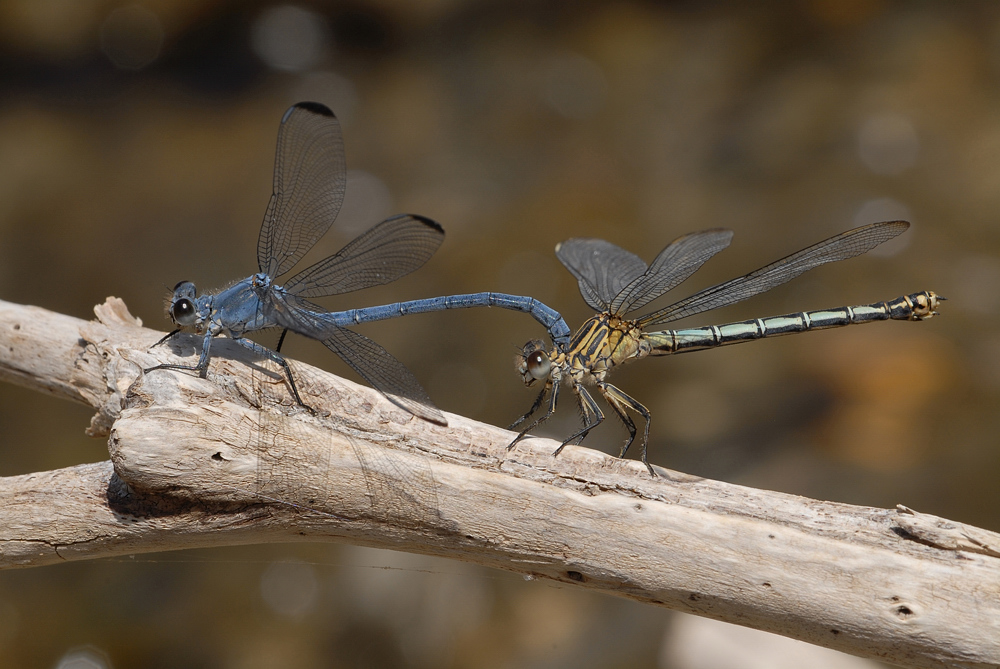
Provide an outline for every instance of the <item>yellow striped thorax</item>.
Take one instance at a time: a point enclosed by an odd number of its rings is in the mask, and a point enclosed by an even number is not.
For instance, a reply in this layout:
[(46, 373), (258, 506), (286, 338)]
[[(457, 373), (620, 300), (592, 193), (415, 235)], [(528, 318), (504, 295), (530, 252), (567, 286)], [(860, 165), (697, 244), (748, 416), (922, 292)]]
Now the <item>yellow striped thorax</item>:
[(555, 347), (547, 351), (544, 342), (537, 340), (529, 341), (515, 360), (515, 366), (528, 387), (538, 380), (545, 379), (557, 384), (565, 373), (575, 380), (587, 382), (601, 381), (612, 368), (633, 359), (639, 359), (649, 354), (651, 349), (640, 328), (635, 322), (607, 313), (601, 313), (586, 321), (574, 334), (565, 352)]

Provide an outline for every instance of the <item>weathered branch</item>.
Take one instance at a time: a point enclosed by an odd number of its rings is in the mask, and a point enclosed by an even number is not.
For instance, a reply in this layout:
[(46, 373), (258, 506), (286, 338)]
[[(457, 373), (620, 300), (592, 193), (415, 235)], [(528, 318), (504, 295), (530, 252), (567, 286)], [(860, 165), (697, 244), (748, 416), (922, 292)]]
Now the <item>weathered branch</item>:
[(139, 373), (142, 368), (194, 354), (195, 340), (149, 350), (161, 333), (141, 328), (117, 299), (96, 308), (100, 322), (86, 322), (38, 309), (0, 302), (0, 377), (96, 407), (91, 434), (108, 434), (112, 462), (0, 479), (0, 567), (33, 566), (68, 560), (200, 546), (283, 541), (339, 541), (445, 556), (560, 581), (778, 633), (847, 652), (916, 667), (998, 667), (1000, 657), (1000, 535), (913, 512), (836, 504), (705, 480), (662, 469), (654, 480), (640, 464), (573, 447), (553, 459), (554, 441), (531, 438), (507, 453), (510, 432), (449, 414), (449, 428), (416, 420), (372, 391), (298, 363), (293, 367), (306, 401), (322, 411), (316, 416), (292, 404), (282, 378), (225, 340), (217, 342), (208, 380), (183, 372)]

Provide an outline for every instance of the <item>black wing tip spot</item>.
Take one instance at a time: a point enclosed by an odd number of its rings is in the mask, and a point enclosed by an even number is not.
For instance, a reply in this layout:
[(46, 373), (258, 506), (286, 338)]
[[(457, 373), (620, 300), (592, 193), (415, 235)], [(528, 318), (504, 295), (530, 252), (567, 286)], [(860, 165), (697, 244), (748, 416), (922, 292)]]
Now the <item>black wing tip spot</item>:
[(300, 109), (323, 116), (332, 117), (336, 117), (329, 107), (320, 103), (307, 101), (297, 103), (290, 108), (282, 120), (284, 122), (292, 111), (296, 109)]
[(410, 217), (422, 223), (436, 231), (442, 234), (445, 232), (442, 226), (437, 222), (430, 218), (419, 215), (413, 214), (409, 214)]

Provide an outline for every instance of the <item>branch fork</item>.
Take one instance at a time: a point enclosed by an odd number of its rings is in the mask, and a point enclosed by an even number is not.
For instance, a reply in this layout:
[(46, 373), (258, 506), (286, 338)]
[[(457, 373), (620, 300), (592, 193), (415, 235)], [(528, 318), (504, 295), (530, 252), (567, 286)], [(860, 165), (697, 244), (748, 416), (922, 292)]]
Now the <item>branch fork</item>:
[(143, 375), (140, 370), (192, 352), (167, 346), (148, 349), (162, 334), (142, 327), (119, 300), (111, 298), (95, 309), (99, 320), (88, 322), (36, 308), (0, 302), (0, 378), (89, 405), (96, 410), (88, 434), (108, 437), (110, 461), (0, 479), (0, 567), (28, 567), (74, 560), (194, 547), (285, 541), (336, 541), (444, 556), (570, 584), (777, 633), (843, 651), (910, 667), (1000, 667), (1000, 534), (900, 508), (892, 510), (838, 504), (707, 480), (660, 468), (654, 480), (641, 464), (573, 446), (553, 459), (556, 442), (533, 437), (507, 452), (512, 433), (449, 413), (447, 427), (415, 419), (370, 389), (292, 361), (303, 398), (320, 412), (316, 416), (294, 405), (281, 377), (237, 346), (217, 341), (208, 379), (165, 370)]

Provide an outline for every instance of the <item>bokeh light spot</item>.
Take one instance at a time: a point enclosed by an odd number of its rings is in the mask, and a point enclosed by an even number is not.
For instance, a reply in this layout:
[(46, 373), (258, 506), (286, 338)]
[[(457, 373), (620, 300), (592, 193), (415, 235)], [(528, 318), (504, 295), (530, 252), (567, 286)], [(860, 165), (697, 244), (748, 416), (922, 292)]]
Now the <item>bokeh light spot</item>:
[(110, 669), (112, 665), (106, 655), (98, 649), (91, 646), (74, 648), (66, 652), (59, 660), (55, 666), (55, 669)]
[(119, 69), (138, 71), (153, 63), (159, 55), (163, 44), (164, 32), (162, 24), (158, 16), (148, 9), (138, 4), (118, 8), (109, 13), (101, 26), (100, 37), (101, 49), (108, 59)]
[(919, 154), (920, 144), (915, 128), (907, 117), (896, 113), (887, 113), (869, 117), (862, 123), (858, 138), (858, 153), (863, 163), (874, 173), (885, 175), (896, 175), (913, 166)]
[(282, 5), (267, 9), (258, 18), (252, 27), (251, 44), (254, 53), (267, 65), (272, 69), (295, 72), (306, 70), (315, 65), (321, 58), (329, 39), (327, 27), (322, 17), (311, 11), (292, 5)]
[(607, 82), (603, 72), (593, 61), (579, 54), (569, 53), (553, 57), (544, 73), (542, 100), (554, 111), (564, 117), (574, 119), (583, 119), (593, 116), (602, 107), (607, 91)]

